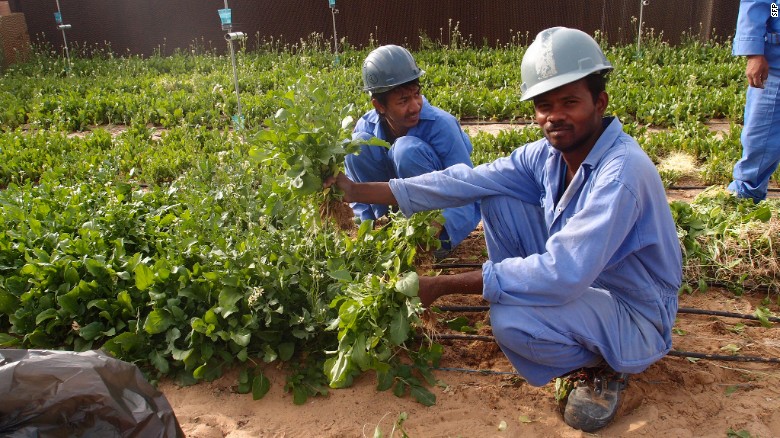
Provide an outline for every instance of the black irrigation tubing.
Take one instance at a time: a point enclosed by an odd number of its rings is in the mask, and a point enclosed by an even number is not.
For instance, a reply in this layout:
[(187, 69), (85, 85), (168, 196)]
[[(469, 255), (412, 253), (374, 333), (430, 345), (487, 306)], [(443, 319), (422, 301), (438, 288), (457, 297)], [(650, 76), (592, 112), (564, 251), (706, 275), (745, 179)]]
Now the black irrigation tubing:
[[(743, 319), (759, 321), (762, 320), (754, 315), (746, 314), (742, 314), (730, 312), (709, 310), (683, 307), (678, 309), (678, 313), (687, 314), (709, 315)], [(444, 312), (483, 312), (489, 310), (489, 306), (436, 306), (436, 308)], [(780, 318), (776, 317), (767, 317), (766, 319), (771, 322), (776, 322), (780, 323)]]
[(434, 263), (432, 266), (433, 269), (444, 269), (465, 268), (479, 268), (483, 267), (481, 263)]
[[(780, 364), (780, 358), (768, 357), (770, 358), (751, 356), (719, 355), (693, 352), (671, 350), (667, 355), (670, 356), (710, 360), (724, 361), (766, 363)], [(463, 340), (478, 341), (495, 342), (494, 336), (459, 334), (435, 334), (430, 337), (435, 340)]]
[(780, 358), (767, 358), (752, 356), (741, 356), (719, 355), (671, 350), (667, 355), (672, 356), (690, 358), (725, 361), (747, 362), (766, 363), (775, 363), (780, 364)]
[[(760, 321), (761, 319), (753, 315), (736, 313), (721, 311), (707, 310), (692, 308), (679, 308), (678, 313), (709, 315), (720, 316), (732, 318), (736, 318)], [(766, 317), (767, 320), (773, 322), (780, 322), (780, 318), (776, 317)]]

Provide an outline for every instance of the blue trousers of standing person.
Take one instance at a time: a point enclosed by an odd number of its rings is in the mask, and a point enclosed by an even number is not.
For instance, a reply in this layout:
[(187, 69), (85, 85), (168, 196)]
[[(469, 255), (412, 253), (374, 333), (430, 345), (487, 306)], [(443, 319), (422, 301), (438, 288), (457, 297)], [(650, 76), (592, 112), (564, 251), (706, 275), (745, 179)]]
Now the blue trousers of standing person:
[[(358, 182), (383, 182), (395, 178), (407, 178), (443, 169), (444, 167), (441, 160), (430, 145), (417, 137), (405, 136), (397, 139), (390, 149), (379, 146), (362, 145), (359, 155), (348, 155), (345, 160), (346, 175), (352, 180)], [(475, 228), (480, 219), (479, 204), (475, 203), (461, 207), (445, 209), (441, 212), (445, 219), (444, 229), (440, 237), (444, 249), (454, 248)], [(354, 214), (361, 220), (374, 220), (386, 215), (390, 207), (386, 205), (351, 203)], [(369, 134), (363, 134), (368, 140)]]
[(752, 198), (756, 203), (766, 198), (770, 179), (780, 162), (780, 76), (771, 70), (763, 88), (748, 87), (744, 118), (744, 126), (741, 134), (742, 156), (733, 169), (733, 180), (727, 188), (741, 198)]
[[(590, 287), (578, 298), (561, 304), (559, 297), (539, 306), (525, 306), (494, 303), (490, 304), (490, 319), (493, 333), (499, 346), (518, 372), (532, 385), (540, 386), (573, 370), (598, 365), (603, 359), (617, 372), (636, 373), (648, 368), (648, 358), (659, 358), (666, 354), (666, 344), (656, 325), (632, 311), (630, 294)], [(492, 262), (499, 263), (506, 258), (531, 256), (544, 252), (548, 234), (541, 208), (510, 197), (498, 196), (483, 199), (481, 204), (482, 218), (488, 254)], [(667, 301), (671, 304), (676, 297), (669, 297)]]

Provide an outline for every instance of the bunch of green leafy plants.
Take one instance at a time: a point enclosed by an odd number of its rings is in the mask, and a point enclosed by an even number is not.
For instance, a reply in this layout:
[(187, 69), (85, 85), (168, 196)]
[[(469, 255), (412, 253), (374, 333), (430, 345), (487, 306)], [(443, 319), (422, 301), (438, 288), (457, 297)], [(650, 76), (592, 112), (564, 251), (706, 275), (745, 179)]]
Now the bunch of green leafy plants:
[(351, 140), (351, 129), (354, 125), (356, 109), (354, 104), (338, 106), (331, 113), (332, 97), (337, 91), (334, 87), (324, 83), (317, 83), (313, 77), (308, 76), (295, 83), (286, 91), (280, 92), (277, 100), (282, 104), (273, 116), (265, 120), (264, 127), (253, 139), (249, 155), (261, 163), (280, 164), (285, 173), (279, 182), (281, 186), (299, 196), (309, 195), (322, 191), (323, 181), (343, 170), (344, 160), (347, 155), (357, 153), (362, 145), (389, 147), (388, 143), (374, 137), (368, 140)]
[[(184, 384), (217, 377), (229, 366), (246, 365), (239, 387), (243, 390), (247, 384), (256, 397), (264, 391), (263, 364), (281, 362), (291, 371), (286, 386), (298, 404), (332, 384), (341, 387), (356, 370), (380, 370), (398, 395), (409, 392), (426, 404), (433, 399), (415, 373), (427, 371), (438, 355), (436, 347), (421, 347), (412, 335), (421, 307), (401, 280), (412, 274), (417, 250), (437, 243), (430, 226), (437, 213), (405, 219), (399, 216), (376, 230), (367, 221), (356, 237), (319, 225), (317, 204), (279, 179), (277, 164), (249, 159), (250, 147), (235, 136), (208, 130), (175, 128), (154, 139), (150, 129), (139, 122), (113, 139), (104, 129), (71, 138), (47, 131), (5, 133), (20, 146), (3, 148), (8, 167), (6, 188), (0, 194), (0, 218), (4, 230), (0, 239), (0, 345), (28, 348), (62, 348), (72, 350), (102, 348), (118, 357), (141, 365), (152, 379), (172, 375)], [(343, 373), (325, 372), (326, 359), (357, 351), (349, 332), (367, 327), (376, 329), (362, 356), (370, 359), (344, 367)], [(320, 119), (334, 142), (327, 147), (341, 146), (342, 120), (326, 121), (331, 106), (319, 105), (308, 109), (315, 116), (307, 127), (316, 135)], [(37, 166), (36, 179), (24, 178), (23, 158), (33, 151), (49, 166)], [(357, 293), (376, 294), (376, 300), (355, 299)], [(36, 141), (48, 147), (37, 151), (27, 145)], [(350, 300), (354, 315), (339, 304)], [(355, 323), (336, 331), (342, 320)], [(343, 150), (327, 149), (343, 158)]]
[(698, 195), (690, 204), (678, 201), (670, 204), (677, 227), (684, 258), (684, 278), (703, 289), (708, 284), (721, 285), (737, 293), (758, 289), (776, 293), (780, 290), (780, 280), (777, 276), (778, 268), (778, 257), (777, 242), (779, 231), (776, 213), (780, 205), (776, 200), (766, 201), (757, 204), (752, 201), (737, 198), (721, 187), (712, 187)]

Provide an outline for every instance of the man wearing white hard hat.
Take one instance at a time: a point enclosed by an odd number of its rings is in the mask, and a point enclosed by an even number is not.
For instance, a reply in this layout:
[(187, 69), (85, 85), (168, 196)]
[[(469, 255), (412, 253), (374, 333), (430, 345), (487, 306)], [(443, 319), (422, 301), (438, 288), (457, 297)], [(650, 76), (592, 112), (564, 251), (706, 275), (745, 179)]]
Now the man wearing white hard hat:
[(404, 214), (430, 209), (451, 207), (479, 201), (489, 258), (477, 272), (420, 278), (420, 300), (426, 307), (441, 296), (455, 293), (480, 294), (490, 303), (491, 326), (497, 342), (518, 372), (532, 385), (541, 386), (555, 380), (564, 420), (571, 427), (591, 433), (608, 425), (615, 416), (630, 374), (641, 372), (667, 354), (672, 345), (671, 333), (678, 306), (677, 293), (682, 281), (681, 249), (662, 182), (653, 163), (615, 117), (605, 117), (607, 105), (606, 74), (613, 69), (597, 42), (581, 30), (557, 27), (541, 31), (523, 56), (521, 67), (523, 100), (533, 100), (536, 121), (542, 129), (545, 138), (518, 148), (508, 156), (474, 168), (457, 166), (413, 178), (392, 180), (387, 183), (357, 184), (342, 175), (326, 180), (326, 185), (335, 184), (345, 192), (345, 200), (397, 203)]

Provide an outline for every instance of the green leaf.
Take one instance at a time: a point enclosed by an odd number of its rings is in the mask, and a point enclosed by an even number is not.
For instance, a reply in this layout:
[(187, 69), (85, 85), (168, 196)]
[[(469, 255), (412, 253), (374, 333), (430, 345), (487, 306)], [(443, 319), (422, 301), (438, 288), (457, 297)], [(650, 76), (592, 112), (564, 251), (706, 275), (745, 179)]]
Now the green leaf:
[(763, 327), (767, 328), (771, 328), (772, 324), (770, 323), (769, 318), (773, 316), (772, 312), (768, 308), (764, 307), (757, 307), (753, 315), (757, 317)]
[(132, 304), (132, 300), (128, 291), (124, 290), (117, 293), (117, 302), (130, 312), (135, 312)]
[(9, 348), (15, 346), (20, 342), (19, 339), (18, 339), (11, 335), (6, 333), (0, 333), (0, 348)]
[(354, 121), (354, 118), (351, 116), (346, 116), (343, 120), (342, 118), (341, 125), (342, 129), (347, 129), (351, 126)]
[(406, 393), (408, 386), (404, 381), (400, 380), (397, 380), (393, 388), (393, 394), (397, 397), (403, 397)]
[(56, 317), (57, 313), (56, 309), (52, 308), (49, 308), (41, 312), (36, 316), (35, 323), (39, 327), (43, 322)]
[(18, 298), (14, 295), (8, 292), (0, 290), (0, 314), (4, 314), (8, 315), (14, 313), (19, 307), (20, 303)]
[(250, 392), (252, 388), (252, 382), (250, 379), (249, 370), (246, 368), (242, 368), (239, 374), (237, 390), (238, 394), (246, 394)]
[(377, 391), (384, 391), (390, 389), (395, 381), (395, 374), (391, 371), (393, 370), (389, 370), (385, 372), (377, 372)]
[(94, 340), (103, 332), (104, 328), (102, 323), (98, 321), (95, 321), (79, 329), (79, 334), (83, 339), (90, 340)]
[(416, 272), (410, 272), (398, 281), (395, 286), (397, 291), (409, 297), (414, 297), (418, 295), (419, 287), (419, 278)]
[(222, 309), (221, 313), (224, 318), (236, 312), (238, 309), (235, 304), (243, 298), (243, 294), (240, 290), (233, 287), (224, 287), (220, 293), (219, 298), (219, 305)]
[(330, 271), (329, 270), (328, 275), (332, 278), (336, 280), (347, 282), (352, 282), (353, 280), (352, 276), (350, 272), (346, 270), (340, 269), (341, 270)]
[(201, 380), (202, 379), (208, 374), (209, 370), (208, 371), (209, 366), (208, 363), (206, 363), (201, 365), (194, 370), (192, 374), (195, 379)]
[(147, 317), (143, 327), (146, 332), (150, 334), (156, 334), (164, 332), (174, 323), (168, 311), (164, 309), (154, 309)]
[(426, 406), (433, 406), (436, 401), (436, 396), (426, 388), (422, 386), (416, 385), (411, 385), (411, 394), (414, 399), (420, 403)]
[(266, 395), (270, 388), (270, 380), (263, 374), (259, 372), (252, 380), (252, 395), (254, 400), (258, 400), (262, 398)]
[(249, 343), (251, 339), (251, 333), (248, 329), (244, 328), (238, 328), (235, 332), (231, 333), (231, 340), (241, 347), (246, 347)]
[(135, 283), (137, 288), (142, 291), (148, 289), (154, 282), (154, 273), (152, 269), (147, 266), (143, 264), (139, 264), (134, 270), (135, 278)]
[(284, 362), (289, 361), (292, 357), (294, 353), (295, 349), (295, 344), (291, 342), (284, 342), (279, 344), (278, 348), (279, 352), (279, 359)]
[(357, 366), (363, 371), (368, 370), (371, 364), (369, 357), (367, 353), (366, 342), (366, 336), (363, 334), (359, 334), (356, 339), (353, 345), (352, 350), (352, 359)]
[(265, 363), (270, 363), (274, 361), (278, 358), (278, 354), (277, 353), (270, 345), (266, 344), (264, 347), (264, 355), (263, 359)]
[(409, 320), (405, 312), (399, 310), (394, 313), (390, 326), (389, 339), (394, 345), (402, 345), (407, 339), (410, 328)]
[(446, 321), (446, 326), (453, 330), (462, 331), (463, 326), (468, 326), (470, 321), (465, 316), (461, 316)]
[(153, 350), (149, 356), (150, 361), (155, 368), (162, 374), (168, 374), (169, 370), (170, 370), (168, 361), (166, 359), (159, 351)]
[(79, 282), (80, 278), (78, 274), (78, 271), (71, 266), (67, 267), (69, 268), (66, 268), (63, 274), (64, 279), (70, 284), (75, 286), (78, 282)]
[[(75, 288), (71, 292), (57, 297), (57, 301), (61, 308), (73, 316), (80, 315), (81, 311), (78, 300), (79, 292), (79, 288)], [(82, 280), (79, 284), (85, 284)]]
[(329, 380), (329, 386), (333, 388), (342, 388), (349, 387), (352, 383), (352, 374), (353, 369), (351, 359), (347, 353), (339, 350), (337, 356), (326, 360), (324, 367), (325, 372)]
[(297, 385), (292, 388), (293, 396), (293, 403), (297, 405), (304, 405), (308, 398), (308, 392), (306, 388), (302, 385)]
[(111, 353), (115, 356), (121, 356), (125, 353), (129, 353), (146, 345), (146, 340), (144, 336), (134, 333), (128, 332), (124, 332), (110, 339), (103, 345), (102, 349)]

